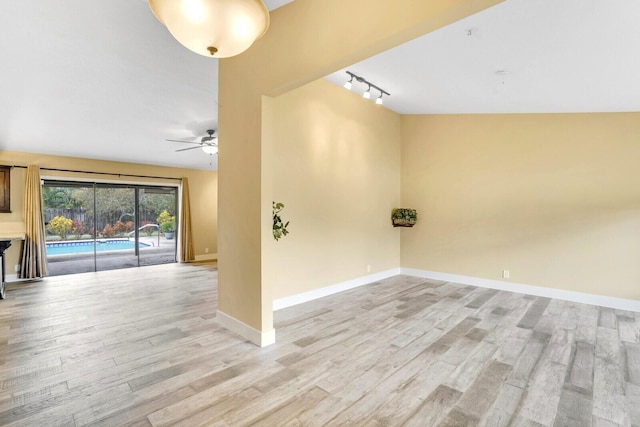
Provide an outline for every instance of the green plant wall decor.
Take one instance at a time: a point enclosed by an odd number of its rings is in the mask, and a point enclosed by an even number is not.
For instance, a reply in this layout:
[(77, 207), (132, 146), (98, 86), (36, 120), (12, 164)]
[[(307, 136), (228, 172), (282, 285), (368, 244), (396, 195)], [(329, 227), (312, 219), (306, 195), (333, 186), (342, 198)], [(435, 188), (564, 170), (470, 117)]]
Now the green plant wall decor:
[(398, 208), (393, 211), (392, 216), (392, 223), (394, 227), (413, 227), (417, 220), (417, 212), (415, 209), (405, 208)]
[(288, 220), (285, 224), (280, 216), (280, 212), (284, 209), (284, 204), (279, 202), (272, 202), (273, 228), (273, 236), (276, 241), (285, 236), (290, 232), (287, 229), (289, 222)]

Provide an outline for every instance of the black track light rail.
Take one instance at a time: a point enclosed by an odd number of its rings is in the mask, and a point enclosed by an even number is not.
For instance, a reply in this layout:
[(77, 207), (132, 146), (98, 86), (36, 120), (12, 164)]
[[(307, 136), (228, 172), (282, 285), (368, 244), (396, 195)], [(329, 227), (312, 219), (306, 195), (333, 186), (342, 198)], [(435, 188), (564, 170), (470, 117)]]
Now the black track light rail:
[(380, 92), (382, 94), (386, 94), (384, 95), (390, 96), (390, 93), (386, 91), (378, 86), (368, 81), (364, 78), (353, 73), (349, 71), (345, 72), (352, 78), (350, 79), (354, 79), (360, 83), (362, 83), (366, 84), (370, 87), (374, 88)]

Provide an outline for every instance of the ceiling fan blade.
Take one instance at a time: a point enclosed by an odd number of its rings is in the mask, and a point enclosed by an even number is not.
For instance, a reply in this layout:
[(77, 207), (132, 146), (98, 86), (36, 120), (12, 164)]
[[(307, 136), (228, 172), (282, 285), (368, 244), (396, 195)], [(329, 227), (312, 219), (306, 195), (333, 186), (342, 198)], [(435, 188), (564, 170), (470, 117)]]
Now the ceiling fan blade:
[(183, 143), (194, 144), (201, 145), (201, 143), (200, 142), (188, 141), (180, 140), (166, 139), (166, 141), (171, 142), (176, 142)]
[(199, 145), (196, 147), (190, 147), (182, 149), (175, 150), (175, 152), (178, 152), (191, 150), (197, 149), (202, 147)]

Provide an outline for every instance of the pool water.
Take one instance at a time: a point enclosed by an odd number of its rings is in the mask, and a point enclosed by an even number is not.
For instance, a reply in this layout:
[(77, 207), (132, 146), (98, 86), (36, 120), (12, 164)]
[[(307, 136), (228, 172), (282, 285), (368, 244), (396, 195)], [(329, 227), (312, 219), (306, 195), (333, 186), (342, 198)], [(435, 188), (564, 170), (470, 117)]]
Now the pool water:
[[(58, 255), (82, 253), (94, 253), (94, 241), (80, 241), (76, 242), (46, 242), (46, 251), (47, 255)], [(95, 247), (96, 252), (101, 252), (123, 250), (130, 250), (135, 248), (135, 242), (126, 240), (97, 240)], [(139, 247), (141, 248), (151, 246), (140, 242)]]

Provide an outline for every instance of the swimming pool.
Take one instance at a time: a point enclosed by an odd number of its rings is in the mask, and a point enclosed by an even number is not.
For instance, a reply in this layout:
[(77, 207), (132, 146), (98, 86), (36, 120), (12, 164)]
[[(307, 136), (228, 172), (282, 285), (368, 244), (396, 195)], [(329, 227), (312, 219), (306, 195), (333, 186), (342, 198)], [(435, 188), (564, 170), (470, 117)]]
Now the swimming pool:
[[(63, 242), (46, 242), (46, 251), (47, 255), (59, 255), (81, 253), (93, 253), (94, 249), (94, 241)], [(134, 249), (135, 247), (135, 242), (127, 240), (97, 240), (95, 247), (96, 252), (101, 252)], [(140, 242), (139, 247), (141, 248), (151, 246)]]

